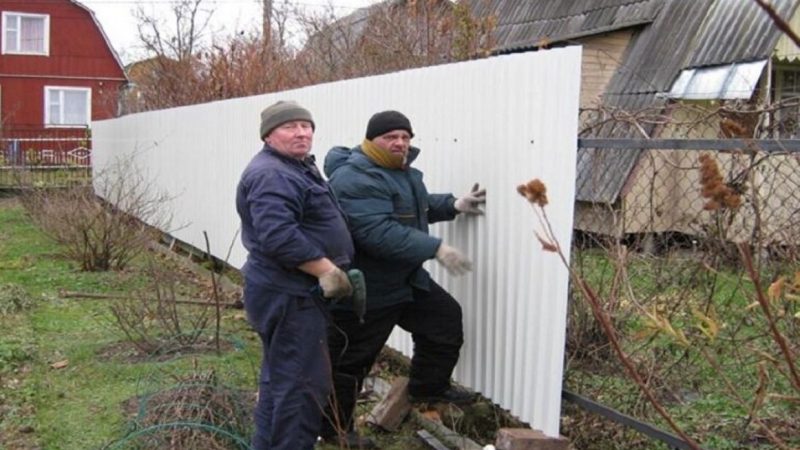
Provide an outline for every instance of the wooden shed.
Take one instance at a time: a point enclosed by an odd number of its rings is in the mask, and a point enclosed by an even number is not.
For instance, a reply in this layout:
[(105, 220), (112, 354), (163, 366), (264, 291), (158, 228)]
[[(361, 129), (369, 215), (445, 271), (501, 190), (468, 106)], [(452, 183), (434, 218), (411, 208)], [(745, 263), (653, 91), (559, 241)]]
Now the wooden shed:
[[(800, 132), (797, 107), (780, 109), (766, 115), (735, 115), (723, 106), (734, 105), (742, 111), (761, 109), (800, 97), (800, 50), (777, 28), (767, 13), (751, 0), (538, 0), (469, 0), (474, 13), (481, 17), (493, 15), (497, 21), (494, 50), (496, 54), (530, 51), (557, 46), (583, 45), (581, 121), (585, 137), (608, 138), (795, 138)], [(703, 210), (697, 159), (703, 151), (630, 148), (597, 149), (579, 149), (576, 185), (575, 229), (619, 237), (631, 234), (674, 232), (702, 235), (708, 232), (712, 216)], [(756, 149), (743, 149), (743, 153), (713, 153), (728, 182), (741, 183), (746, 201), (730, 222), (727, 238), (734, 240), (751, 238), (757, 231), (765, 241), (787, 242), (800, 231), (800, 200), (792, 193), (800, 189), (797, 158), (791, 155), (769, 155)], [(776, 14), (798, 27), (798, 0), (778, 0), (771, 2)], [(636, 114), (665, 120), (639, 120)], [(727, 121), (737, 126), (733, 137)]]

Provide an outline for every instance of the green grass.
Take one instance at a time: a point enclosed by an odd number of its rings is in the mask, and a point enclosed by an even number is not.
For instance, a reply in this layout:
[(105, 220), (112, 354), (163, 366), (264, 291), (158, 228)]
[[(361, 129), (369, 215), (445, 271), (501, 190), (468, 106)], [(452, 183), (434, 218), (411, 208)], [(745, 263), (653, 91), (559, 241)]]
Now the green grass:
[[(772, 448), (764, 440), (755, 438), (761, 431), (748, 420), (749, 408), (759, 387), (759, 364), (767, 360), (766, 353), (780, 359), (778, 348), (766, 332), (769, 327), (759, 309), (746, 309), (755, 299), (752, 283), (741, 268), (731, 262), (709, 271), (707, 259), (701, 261), (698, 255), (654, 256), (631, 254), (626, 266), (630, 289), (619, 289), (613, 314), (623, 348), (630, 356), (659, 399), (679, 425), (708, 449)], [(573, 360), (566, 370), (565, 384), (569, 388), (657, 426), (666, 431), (673, 432), (648, 403), (635, 384), (624, 372), (616, 356), (606, 348), (599, 358)], [(581, 251), (576, 258), (576, 266), (594, 288), (607, 300), (614, 275), (613, 266), (603, 251), (592, 249)], [(800, 435), (786, 426), (800, 428), (797, 404), (768, 398), (759, 413), (761, 419), (777, 425), (776, 430), (792, 446), (800, 446)], [(664, 331), (647, 334), (651, 322), (640, 308), (669, 320), (673, 328), (684, 333), (691, 344), (686, 348)], [(711, 305), (720, 331), (715, 339), (709, 339), (700, 332), (693, 310), (708, 311)], [(769, 393), (790, 396), (797, 395), (788, 382), (771, 364), (767, 364)], [(797, 264), (786, 260), (783, 265), (764, 270), (763, 280), (776, 276), (766, 270), (793, 275)], [(790, 340), (797, 336), (797, 324), (785, 318), (778, 325)], [(592, 429), (575, 432), (580, 439), (602, 446), (602, 440), (591, 440)], [(702, 348), (717, 361), (722, 370), (715, 369), (702, 353)], [(660, 448), (655, 444), (646, 441), (627, 448)], [(572, 312), (585, 307), (582, 299), (576, 297)], [(736, 394), (726, 389), (723, 376), (729, 380)], [(610, 433), (608, 445), (619, 436)], [(736, 395), (744, 399), (745, 406), (735, 399)], [(780, 302), (774, 302), (777, 311)]]
[[(0, 450), (40, 448), (44, 450), (79, 450), (99, 448), (124, 438), (137, 411), (125, 410), (124, 405), (137, 395), (146, 395), (174, 385), (177, 376), (213, 369), (225, 386), (251, 393), (256, 390), (260, 360), (260, 341), (242, 318), (243, 311), (224, 311), (222, 337), (228, 344), (220, 357), (211, 352), (140, 361), (127, 359), (125, 353), (108, 358), (107, 349), (126, 340), (115, 324), (106, 300), (87, 300), (60, 298), (61, 290), (100, 293), (123, 293), (147, 288), (148, 282), (143, 274), (146, 262), (137, 260), (123, 273), (89, 273), (79, 271), (76, 265), (59, 256), (59, 248), (29, 222), (23, 209), (11, 200), (0, 197), (0, 285), (11, 284), (22, 286), (35, 302), (31, 309), (0, 317), (0, 433)], [(387, 450), (421, 450), (428, 448), (414, 436), (419, 425), (407, 421), (399, 431), (390, 434), (364, 429), (365, 434), (372, 436)], [(67, 361), (66, 368), (55, 369), (52, 364)], [(360, 406), (360, 414), (366, 413), (369, 405)], [(192, 287), (184, 287), (181, 293), (192, 292)], [(175, 272), (181, 272), (180, 264), (175, 263)]]
[(28, 166), (23, 169), (19, 169), (0, 165), (0, 188), (16, 188), (20, 186), (28, 186), (40, 188), (53, 187), (85, 186), (91, 184), (91, 168), (87, 167), (46, 167)]
[[(210, 353), (177, 357), (164, 361), (128, 362), (120, 358), (101, 358), (98, 353), (107, 346), (124, 340), (122, 333), (115, 327), (106, 300), (93, 301), (59, 298), (60, 290), (92, 292), (124, 292), (147, 284), (135, 267), (125, 273), (84, 273), (59, 255), (58, 248), (28, 221), (22, 208), (0, 198), (0, 283), (22, 286), (35, 300), (33, 309), (0, 318), (3, 331), (0, 338), (0, 448), (84, 449), (100, 447), (122, 436), (131, 418), (124, 416), (122, 402), (142, 392), (143, 382), (154, 374), (189, 372), (193, 367), (214, 368), (227, 376), (226, 380), (240, 389), (255, 390), (260, 344), (242, 320), (234, 320), (235, 311), (225, 311), (223, 322), (223, 336), (229, 336), (241, 345), (224, 350), (220, 357)], [(63, 369), (51, 368), (52, 363), (69, 361)]]

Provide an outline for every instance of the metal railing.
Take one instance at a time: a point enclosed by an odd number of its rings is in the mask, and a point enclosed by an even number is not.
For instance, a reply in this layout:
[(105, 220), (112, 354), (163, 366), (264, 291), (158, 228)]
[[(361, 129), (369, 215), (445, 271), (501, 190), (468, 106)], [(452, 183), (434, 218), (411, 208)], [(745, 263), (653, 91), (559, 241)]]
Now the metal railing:
[(71, 129), (3, 129), (0, 135), (0, 188), (13, 188), (23, 186), (50, 187), (60, 187), (89, 184), (91, 177), (91, 136), (89, 128)]

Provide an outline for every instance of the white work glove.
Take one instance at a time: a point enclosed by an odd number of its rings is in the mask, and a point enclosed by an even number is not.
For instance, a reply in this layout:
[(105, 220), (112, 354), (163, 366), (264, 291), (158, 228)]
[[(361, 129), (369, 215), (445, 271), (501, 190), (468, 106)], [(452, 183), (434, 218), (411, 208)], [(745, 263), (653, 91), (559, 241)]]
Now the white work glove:
[(450, 274), (454, 276), (459, 276), (464, 274), (472, 269), (472, 265), (468, 258), (458, 250), (443, 243), (439, 247), (435, 255), (436, 260), (445, 267)]
[(475, 183), (471, 191), (463, 196), (458, 198), (455, 202), (454, 206), (457, 211), (464, 213), (477, 215), (481, 215), (485, 212), (479, 208), (479, 205), (486, 203), (486, 189), (479, 189), (479, 183)]
[(318, 279), (324, 298), (331, 299), (338, 299), (352, 295), (353, 291), (353, 288), (346, 273), (337, 267), (334, 268), (322, 274)]

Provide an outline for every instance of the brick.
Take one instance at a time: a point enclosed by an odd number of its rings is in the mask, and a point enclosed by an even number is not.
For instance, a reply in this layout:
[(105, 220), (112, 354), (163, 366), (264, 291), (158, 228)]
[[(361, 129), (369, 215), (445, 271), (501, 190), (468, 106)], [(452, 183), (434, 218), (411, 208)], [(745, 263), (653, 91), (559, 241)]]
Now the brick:
[(520, 428), (502, 428), (498, 431), (495, 445), (497, 450), (569, 450), (569, 441), (562, 436), (556, 438), (547, 436), (539, 430)]

